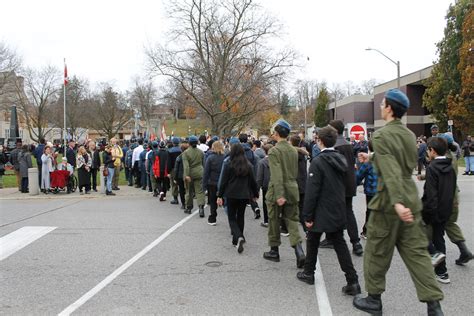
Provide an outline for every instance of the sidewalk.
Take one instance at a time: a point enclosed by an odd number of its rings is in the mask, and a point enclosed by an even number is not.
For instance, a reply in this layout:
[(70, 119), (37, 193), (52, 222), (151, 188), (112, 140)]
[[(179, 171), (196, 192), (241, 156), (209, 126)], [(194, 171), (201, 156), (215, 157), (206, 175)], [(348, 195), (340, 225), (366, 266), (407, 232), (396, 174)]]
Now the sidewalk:
[(121, 197), (125, 196), (130, 197), (151, 197), (152, 193), (147, 190), (144, 190), (129, 186), (125, 185), (118, 187), (121, 189), (118, 191), (113, 191), (117, 196), (107, 196), (103, 193), (91, 191), (91, 194), (87, 195), (80, 195), (78, 189), (75, 192), (68, 194), (65, 192), (60, 192), (56, 194), (51, 193), (45, 194), (40, 192), (39, 195), (31, 195), (28, 193), (22, 193), (16, 188), (8, 188), (0, 189), (0, 200), (14, 200), (37, 199), (87, 199), (108, 198)]

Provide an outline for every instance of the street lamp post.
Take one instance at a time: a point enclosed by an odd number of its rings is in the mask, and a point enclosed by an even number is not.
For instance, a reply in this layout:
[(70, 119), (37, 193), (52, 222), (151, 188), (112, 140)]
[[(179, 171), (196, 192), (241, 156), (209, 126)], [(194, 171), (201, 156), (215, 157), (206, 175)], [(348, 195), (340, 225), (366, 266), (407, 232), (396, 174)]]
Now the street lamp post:
[(382, 52), (380, 50), (373, 48), (366, 48), (366, 51), (375, 51), (377, 52), (386, 58), (397, 66), (397, 87), (399, 90), (400, 86), (400, 63), (399, 61), (395, 61), (390, 58)]

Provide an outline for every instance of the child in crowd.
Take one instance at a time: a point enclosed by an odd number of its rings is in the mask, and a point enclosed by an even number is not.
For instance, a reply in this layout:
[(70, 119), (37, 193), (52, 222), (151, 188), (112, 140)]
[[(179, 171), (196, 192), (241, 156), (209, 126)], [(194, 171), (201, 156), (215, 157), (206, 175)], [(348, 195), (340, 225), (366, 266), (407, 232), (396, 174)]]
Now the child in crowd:
[[(368, 206), (370, 202), (375, 195), (377, 191), (377, 175), (374, 168), (373, 164), (369, 161), (364, 163), (360, 160), (361, 163), (358, 170), (357, 169), (356, 178), (357, 186), (363, 183), (364, 189), (364, 193), (366, 196), (366, 203), (367, 207), (366, 211), (365, 222), (362, 231), (360, 235), (362, 239), (367, 239), (367, 229), (366, 227), (369, 219), (370, 211), (371, 211)], [(370, 139), (368, 145), (369, 151), (373, 153), (372, 142)]]
[[(426, 170), (426, 180), (422, 200), (423, 205), (422, 216), (424, 222), (429, 225), (432, 231), (429, 250), (433, 258), (440, 257), (439, 253), (445, 255), (446, 251), (444, 236), (445, 230), (445, 226), (453, 210), (453, 201), (456, 188), (456, 175), (450, 159), (445, 156), (448, 148), (446, 140), (440, 137), (433, 137), (428, 140), (427, 146), (430, 163)], [(435, 266), (436, 279), (440, 282), (445, 284), (450, 283), (445, 262), (444, 260), (438, 260), (437, 262), (433, 262)]]

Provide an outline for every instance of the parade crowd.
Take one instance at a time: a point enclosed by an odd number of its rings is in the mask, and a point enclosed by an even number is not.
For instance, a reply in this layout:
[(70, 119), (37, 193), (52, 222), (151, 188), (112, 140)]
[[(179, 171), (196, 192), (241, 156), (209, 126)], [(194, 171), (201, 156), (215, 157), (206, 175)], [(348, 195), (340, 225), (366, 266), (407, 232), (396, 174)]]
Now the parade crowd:
[[(187, 214), (191, 214), (196, 205), (201, 218), (205, 217), (205, 205), (209, 206), (207, 223), (212, 226), (217, 225), (218, 208), (223, 207), (232, 235), (231, 241), (238, 253), (243, 253), (245, 244), (245, 209), (251, 207), (255, 220), (262, 218), (260, 225), (268, 229), (268, 251), (263, 253), (263, 259), (280, 262), (281, 236), (287, 236), (295, 254), (296, 266), (302, 270), (296, 274), (297, 279), (313, 285), (319, 247), (335, 249), (338, 262), (347, 282), (342, 288), (343, 294), (355, 296), (353, 304), (356, 308), (375, 315), (383, 313), (381, 295), (385, 290), (385, 276), (391, 264), (393, 253), (396, 247), (410, 273), (420, 301), (427, 303), (428, 315), (443, 315), (440, 302), (444, 298), (439, 283), (445, 284), (450, 282), (446, 264), (446, 249), (444, 235), (459, 248), (460, 254), (455, 264), (464, 265), (474, 257), (467, 247), (463, 233), (457, 223), (459, 211), (459, 199), (457, 181), (457, 161), (462, 155), (466, 162), (465, 175), (474, 175), (474, 144), (469, 137), (459, 146), (450, 133), (439, 133), (439, 128), (433, 125), (431, 138), (417, 137), (400, 121), (410, 106), (409, 100), (401, 90), (393, 89), (387, 92), (380, 107), (381, 115), (387, 124), (375, 132), (369, 142), (364, 138), (347, 140), (343, 137), (344, 125), (340, 120), (329, 121), (329, 125), (316, 131), (310, 144), (306, 142), (303, 134), (291, 134), (292, 127), (282, 118), (274, 124), (271, 137), (267, 142), (251, 139), (245, 134), (230, 138), (198, 136), (191, 136), (185, 139), (174, 137), (167, 141), (148, 141), (137, 137), (120, 145), (115, 138), (99, 149), (92, 140), (78, 147), (72, 140), (61, 162), (57, 162), (52, 146), (43, 141), (33, 150), (20, 142), (11, 156), (21, 192), (28, 192), (28, 168), (32, 168), (32, 158), (36, 159), (39, 173), (39, 181), (42, 192), (47, 194), (54, 190), (51, 174), (57, 170), (65, 171), (69, 177), (64, 184), (64, 190), (70, 193), (74, 185), (70, 180), (77, 170), (77, 184), (80, 194), (89, 194), (91, 190), (97, 191), (97, 175), (102, 168), (106, 183), (106, 194), (114, 196), (119, 188), (119, 176), (123, 168), (128, 186), (148, 191), (162, 203), (170, 198), (170, 203), (179, 206)], [(359, 231), (352, 204), (358, 184), (363, 186), (367, 204), (365, 223)], [(353, 265), (350, 249), (353, 255), (364, 257), (364, 277), (367, 296), (360, 296), (359, 276)], [(425, 181), (421, 200), (412, 174), (417, 167), (419, 181)], [(345, 229), (349, 237), (351, 250), (345, 240)], [(360, 239), (366, 239), (364, 250)], [(306, 250), (302, 245), (306, 239)]]

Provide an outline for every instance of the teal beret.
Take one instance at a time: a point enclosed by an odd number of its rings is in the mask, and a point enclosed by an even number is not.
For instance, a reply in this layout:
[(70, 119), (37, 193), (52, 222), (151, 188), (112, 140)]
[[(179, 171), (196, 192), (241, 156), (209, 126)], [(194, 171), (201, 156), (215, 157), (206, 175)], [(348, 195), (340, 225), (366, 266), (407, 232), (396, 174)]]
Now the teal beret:
[(386, 92), (385, 97), (387, 99), (394, 101), (398, 103), (407, 109), (410, 107), (410, 102), (408, 98), (405, 93), (404, 93), (398, 89), (391, 89)]

